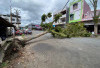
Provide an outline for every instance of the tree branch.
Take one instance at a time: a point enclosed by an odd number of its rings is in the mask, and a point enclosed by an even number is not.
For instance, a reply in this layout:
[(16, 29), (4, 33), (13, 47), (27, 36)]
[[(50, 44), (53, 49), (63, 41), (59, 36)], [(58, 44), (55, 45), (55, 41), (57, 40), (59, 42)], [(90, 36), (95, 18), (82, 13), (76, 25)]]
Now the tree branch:
[(95, 1), (96, 0), (93, 0), (93, 4)]
[(93, 6), (94, 8), (94, 0), (93, 1), (93, 2), (90, 0), (89, 0)]

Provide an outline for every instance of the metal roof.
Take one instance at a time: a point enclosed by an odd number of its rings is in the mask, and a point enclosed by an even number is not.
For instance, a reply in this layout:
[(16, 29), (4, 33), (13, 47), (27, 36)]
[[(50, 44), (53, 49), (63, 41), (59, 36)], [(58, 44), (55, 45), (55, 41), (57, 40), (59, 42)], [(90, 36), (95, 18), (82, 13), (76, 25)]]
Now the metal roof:
[(0, 25), (2, 25), (6, 27), (14, 27), (15, 29), (15, 26), (7, 21), (1, 17), (0, 18)]

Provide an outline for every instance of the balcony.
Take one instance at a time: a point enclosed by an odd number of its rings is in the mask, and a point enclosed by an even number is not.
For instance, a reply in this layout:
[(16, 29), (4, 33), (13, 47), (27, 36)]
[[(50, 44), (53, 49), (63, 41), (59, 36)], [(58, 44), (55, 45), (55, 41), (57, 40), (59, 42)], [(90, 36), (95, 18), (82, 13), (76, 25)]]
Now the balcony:
[(56, 22), (58, 23), (53, 23), (53, 25), (65, 24), (67, 23), (65, 22), (58, 22), (60, 23)]
[(65, 14), (63, 15), (61, 15), (63, 16), (59, 18), (66, 18), (66, 14)]

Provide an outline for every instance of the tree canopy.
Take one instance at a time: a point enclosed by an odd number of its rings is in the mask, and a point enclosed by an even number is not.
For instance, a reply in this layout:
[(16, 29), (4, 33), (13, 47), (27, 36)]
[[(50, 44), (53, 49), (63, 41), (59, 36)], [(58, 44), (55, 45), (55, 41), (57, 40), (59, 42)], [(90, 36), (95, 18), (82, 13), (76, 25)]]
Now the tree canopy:
[(41, 18), (42, 22), (45, 22), (46, 18), (47, 20), (47, 15), (45, 14), (43, 14)]
[(54, 18), (54, 21), (57, 22), (58, 21), (61, 16), (62, 18), (62, 14), (58, 13), (60, 14), (56, 14)]

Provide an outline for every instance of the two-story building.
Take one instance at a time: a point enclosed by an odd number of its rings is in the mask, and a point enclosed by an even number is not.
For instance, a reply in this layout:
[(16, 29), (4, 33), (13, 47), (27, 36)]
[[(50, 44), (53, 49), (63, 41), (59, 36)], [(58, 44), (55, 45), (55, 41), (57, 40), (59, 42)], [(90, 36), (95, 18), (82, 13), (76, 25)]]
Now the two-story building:
[[(87, 28), (87, 30), (91, 32), (94, 31), (94, 22), (93, 22), (94, 11), (91, 11), (91, 9), (90, 9), (89, 5), (87, 3), (85, 0), (74, 0), (73, 2), (71, 2), (69, 7), (69, 23), (83, 22), (86, 28)], [(98, 23), (98, 30), (100, 34), (100, 20), (99, 20), (99, 23)], [(97, 10), (97, 15), (100, 15), (99, 13), (100, 13), (100, 10)], [(99, 19), (100, 19), (100, 18)]]

